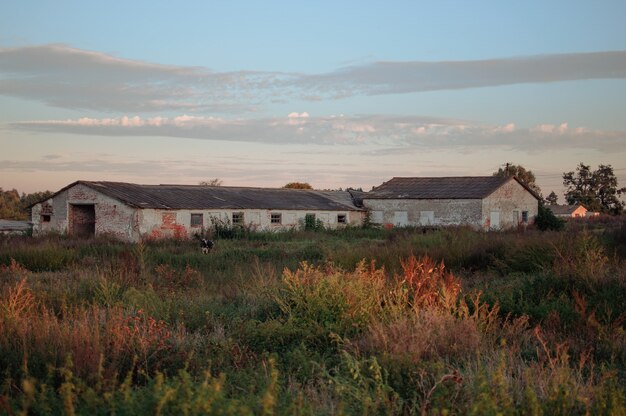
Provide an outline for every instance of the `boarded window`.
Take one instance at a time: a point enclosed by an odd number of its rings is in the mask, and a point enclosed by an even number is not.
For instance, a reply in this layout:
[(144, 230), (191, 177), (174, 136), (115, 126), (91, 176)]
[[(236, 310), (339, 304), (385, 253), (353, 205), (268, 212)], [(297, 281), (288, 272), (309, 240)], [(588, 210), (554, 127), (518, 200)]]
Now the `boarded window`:
[(338, 214), (337, 217), (337, 223), (342, 224), (346, 224), (347, 222), (347, 215), (345, 214)]
[(434, 211), (420, 211), (420, 215), (419, 220), (421, 226), (426, 226), (433, 225), (434, 223)]
[(270, 221), (271, 219), (271, 224), (281, 224), (282, 222), (282, 217), (281, 213), (271, 213), (271, 216)]
[(201, 227), (203, 224), (203, 214), (199, 213), (193, 213), (191, 214), (190, 223), (191, 227)]
[(399, 227), (408, 226), (408, 215), (407, 211), (395, 211), (394, 214), (394, 225)]
[(378, 224), (382, 224), (383, 222), (383, 211), (371, 211), (370, 214), (370, 219), (372, 223)]
[(251, 225), (258, 226), (260, 225), (260, 213), (258, 212), (249, 212), (247, 215), (247, 219), (249, 224)]
[(235, 225), (244, 225), (244, 216), (243, 212), (235, 212), (233, 213), (232, 214), (232, 224)]

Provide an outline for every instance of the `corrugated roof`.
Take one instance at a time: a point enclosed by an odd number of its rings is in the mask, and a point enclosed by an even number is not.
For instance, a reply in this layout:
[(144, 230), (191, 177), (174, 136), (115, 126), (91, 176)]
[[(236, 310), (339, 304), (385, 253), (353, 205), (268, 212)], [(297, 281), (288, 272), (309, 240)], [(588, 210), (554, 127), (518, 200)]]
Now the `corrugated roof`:
[(0, 231), (27, 231), (32, 227), (32, 223), (28, 221), (10, 220), (0, 219)]
[(288, 210), (348, 210), (357, 211), (361, 209), (355, 206), (349, 193), (345, 191), (324, 191), (278, 188), (228, 187), (223, 186), (215, 187), (196, 185), (145, 185), (126, 183), (101, 181), (97, 182), (87, 181), (78, 181), (64, 189), (80, 183), (113, 198), (132, 206), (140, 208), (171, 209), (279, 209)]
[[(486, 197), (492, 193), (509, 180), (515, 178), (492, 176), (481, 176), (479, 177), (395, 177), (372, 190), (363, 196), (364, 199), (481, 199)], [(527, 187), (522, 184), (527, 190)]]

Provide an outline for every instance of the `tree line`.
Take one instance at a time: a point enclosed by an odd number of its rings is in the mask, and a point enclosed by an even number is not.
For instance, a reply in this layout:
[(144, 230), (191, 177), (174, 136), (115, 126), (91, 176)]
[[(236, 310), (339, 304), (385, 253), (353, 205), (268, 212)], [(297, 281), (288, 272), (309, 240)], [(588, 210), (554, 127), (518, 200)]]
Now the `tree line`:
[(47, 199), (54, 194), (50, 191), (37, 192), (29, 194), (20, 193), (15, 189), (5, 191), (0, 187), (0, 219), (24, 220), (28, 220), (30, 216), (29, 207), (38, 202)]
[[(626, 191), (626, 187), (619, 187), (617, 178), (611, 165), (600, 164), (596, 170), (581, 162), (574, 171), (563, 172), (563, 184), (566, 188), (565, 199), (568, 205), (582, 205), (590, 211), (619, 215), (624, 211), (625, 204), (620, 198)], [(524, 166), (507, 163), (492, 175), (505, 177), (515, 176), (541, 198), (543, 203), (549, 205), (558, 205), (558, 197), (554, 191), (544, 198), (539, 187), (536, 183), (536, 178), (532, 171), (525, 169)]]

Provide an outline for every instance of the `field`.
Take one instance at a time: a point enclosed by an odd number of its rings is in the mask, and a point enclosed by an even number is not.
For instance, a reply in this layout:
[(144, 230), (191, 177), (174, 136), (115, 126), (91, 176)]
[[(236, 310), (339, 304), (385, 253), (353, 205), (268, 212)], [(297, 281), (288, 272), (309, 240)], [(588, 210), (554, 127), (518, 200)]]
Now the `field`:
[(216, 241), (216, 248), (209, 256), (201, 255), (197, 242), (176, 240), (127, 244), (108, 239), (76, 240), (61, 236), (41, 238), (1, 237), (0, 245), (0, 413), (13, 414), (341, 414), (522, 414), (527, 415), (626, 414), (626, 222), (624, 218), (590, 224), (572, 224), (563, 232), (480, 233), (461, 228), (424, 232), (412, 229), (349, 229), (338, 231), (296, 231), (279, 234), (231, 233)]

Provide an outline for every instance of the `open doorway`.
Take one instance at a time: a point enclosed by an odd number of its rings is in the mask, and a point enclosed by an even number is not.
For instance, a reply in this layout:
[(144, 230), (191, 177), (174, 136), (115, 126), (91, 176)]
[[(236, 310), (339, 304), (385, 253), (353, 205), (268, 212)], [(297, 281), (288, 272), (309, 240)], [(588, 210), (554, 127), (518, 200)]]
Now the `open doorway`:
[(69, 231), (70, 235), (83, 238), (87, 238), (94, 237), (95, 233), (95, 204), (70, 204), (69, 217)]

